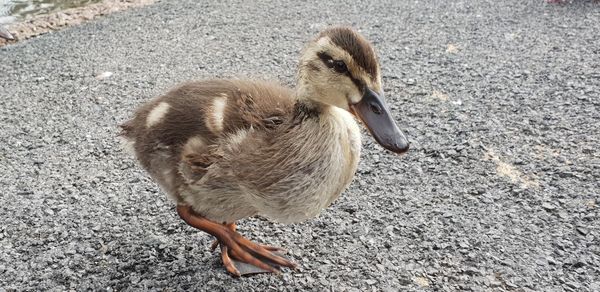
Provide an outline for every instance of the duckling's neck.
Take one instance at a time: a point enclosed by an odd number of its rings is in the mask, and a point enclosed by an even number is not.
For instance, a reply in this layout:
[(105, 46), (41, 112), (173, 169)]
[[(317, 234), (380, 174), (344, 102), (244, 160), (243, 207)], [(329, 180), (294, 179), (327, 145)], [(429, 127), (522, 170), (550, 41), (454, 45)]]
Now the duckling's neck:
[(318, 119), (326, 110), (326, 105), (320, 103), (306, 98), (296, 98), (293, 110), (293, 116), (294, 124), (301, 123), (307, 120), (314, 119)]
[(319, 116), (323, 111), (323, 107), (310, 100), (304, 100), (300, 99), (295, 101), (294, 108), (294, 117), (297, 119), (313, 118)]
[(327, 112), (327, 109), (331, 106), (324, 103), (318, 101), (319, 99), (315, 98), (321, 94), (315, 91), (313, 87), (309, 83), (302, 79), (300, 79), (295, 90), (294, 99), (295, 99), (294, 112), (295, 116), (312, 117), (316, 117), (325, 112)]

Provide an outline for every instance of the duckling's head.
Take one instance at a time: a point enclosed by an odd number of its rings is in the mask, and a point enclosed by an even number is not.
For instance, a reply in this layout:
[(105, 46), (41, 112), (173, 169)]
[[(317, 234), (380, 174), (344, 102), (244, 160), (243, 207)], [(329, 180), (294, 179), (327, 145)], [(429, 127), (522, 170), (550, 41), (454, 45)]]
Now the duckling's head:
[(408, 141), (396, 125), (383, 98), (379, 63), (374, 50), (370, 43), (359, 33), (347, 27), (334, 27), (322, 31), (306, 48), (303, 52), (300, 59), (298, 79), (298, 97), (310, 100), (314, 102), (338, 107), (349, 111), (362, 120), (378, 143), (388, 150), (398, 153), (402, 153), (408, 150)]

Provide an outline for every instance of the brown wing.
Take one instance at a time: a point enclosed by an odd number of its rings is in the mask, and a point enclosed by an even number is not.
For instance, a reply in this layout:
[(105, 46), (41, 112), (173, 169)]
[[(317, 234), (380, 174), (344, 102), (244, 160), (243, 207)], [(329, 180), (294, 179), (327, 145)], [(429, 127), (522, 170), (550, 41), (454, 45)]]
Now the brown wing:
[(291, 91), (280, 86), (264, 82), (254, 82), (238, 80), (212, 80), (186, 83), (155, 99), (142, 106), (136, 113), (134, 118), (122, 125), (122, 135), (134, 144), (135, 153), (143, 166), (162, 184), (168, 184), (164, 174), (170, 171), (180, 174), (172, 178), (175, 185), (189, 180), (196, 180), (202, 177), (210, 165), (221, 158), (219, 147), (224, 138), (242, 129), (252, 128), (269, 130), (275, 127), (291, 115), (292, 107)]

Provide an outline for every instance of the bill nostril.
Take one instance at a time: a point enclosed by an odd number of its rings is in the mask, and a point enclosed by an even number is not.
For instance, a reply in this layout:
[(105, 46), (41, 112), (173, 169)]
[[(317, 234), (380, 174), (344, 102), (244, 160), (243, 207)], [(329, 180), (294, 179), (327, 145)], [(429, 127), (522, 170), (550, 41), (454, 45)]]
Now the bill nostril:
[(382, 113), (382, 111), (380, 107), (378, 105), (374, 104), (370, 104), (371, 111), (378, 115)]

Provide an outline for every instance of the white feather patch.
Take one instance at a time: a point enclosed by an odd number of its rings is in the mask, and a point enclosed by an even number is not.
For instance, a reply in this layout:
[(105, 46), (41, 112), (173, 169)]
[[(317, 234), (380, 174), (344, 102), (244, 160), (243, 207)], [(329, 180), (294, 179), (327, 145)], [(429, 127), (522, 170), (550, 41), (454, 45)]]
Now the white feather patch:
[(206, 144), (204, 140), (201, 136), (194, 136), (190, 138), (189, 138), (185, 144), (182, 151), (182, 156), (186, 156), (193, 153), (197, 152), (201, 152), (205, 149)]
[(207, 112), (206, 123), (207, 127), (214, 133), (220, 133), (223, 129), (223, 124), (225, 112), (225, 109), (227, 101), (227, 95), (223, 94), (214, 98), (211, 110), (208, 114)]
[(169, 104), (165, 102), (161, 102), (155, 107), (151, 110), (147, 117), (146, 124), (147, 127), (150, 127), (160, 122), (164, 117), (167, 113), (170, 107), (170, 105)]

